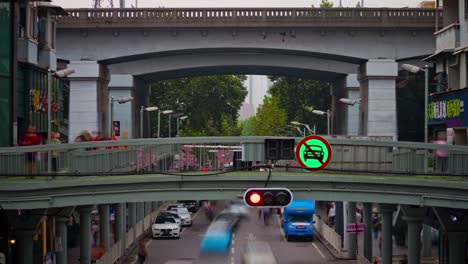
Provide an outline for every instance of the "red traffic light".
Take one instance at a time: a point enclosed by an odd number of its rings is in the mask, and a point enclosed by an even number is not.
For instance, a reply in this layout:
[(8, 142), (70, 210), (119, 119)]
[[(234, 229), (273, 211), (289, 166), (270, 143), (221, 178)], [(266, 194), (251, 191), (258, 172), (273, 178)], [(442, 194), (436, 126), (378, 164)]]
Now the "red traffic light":
[(284, 188), (252, 188), (247, 190), (244, 194), (244, 200), (245, 204), (251, 207), (283, 207), (288, 205), (292, 202), (293, 198), (292, 193), (288, 189)]

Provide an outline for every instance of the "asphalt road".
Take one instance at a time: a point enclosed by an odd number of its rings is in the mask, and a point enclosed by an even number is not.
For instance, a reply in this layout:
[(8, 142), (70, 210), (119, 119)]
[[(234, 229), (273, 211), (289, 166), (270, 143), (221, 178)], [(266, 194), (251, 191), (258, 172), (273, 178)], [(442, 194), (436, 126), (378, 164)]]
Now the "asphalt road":
[[(242, 222), (233, 237), (230, 250), (223, 256), (208, 257), (200, 255), (200, 244), (204, 234), (210, 222), (205, 216), (202, 209), (193, 215), (193, 227), (188, 227), (183, 229), (180, 239), (150, 239), (146, 242), (149, 255), (145, 263), (156, 264), (197, 264), (201, 263), (218, 264), (241, 264), (245, 246), (249, 240), (260, 241), (267, 241), (270, 245), (279, 263), (295, 264), (316, 263), (342, 263), (333, 258), (327, 250), (316, 240), (312, 242), (299, 241), (287, 242), (284, 237), (280, 228), (280, 221), (277, 215), (273, 214), (269, 225), (265, 227), (263, 220), (259, 220), (255, 210), (251, 208), (251, 214), (250, 219)], [(219, 201), (216, 207), (216, 211), (220, 211), (227, 206), (227, 202), (223, 201)]]

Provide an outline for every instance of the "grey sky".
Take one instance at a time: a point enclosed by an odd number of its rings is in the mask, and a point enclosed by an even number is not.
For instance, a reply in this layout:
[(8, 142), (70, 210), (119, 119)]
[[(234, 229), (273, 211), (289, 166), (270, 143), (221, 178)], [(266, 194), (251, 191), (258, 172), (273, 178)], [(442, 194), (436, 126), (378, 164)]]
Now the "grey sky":
[[(135, 5), (135, 1), (137, 1), (139, 7), (310, 7), (312, 4), (319, 7), (320, 0), (236, 0), (232, 1), (220, 0), (125, 0), (127, 8), (132, 6), (130, 5)], [(364, 6), (369, 7), (415, 7), (423, 0), (364, 0)], [(71, 8), (92, 7), (93, 0), (79, 0), (75, 1), (65, 0), (53, 0), (53, 4), (61, 6), (65, 8)], [(354, 7), (359, 0), (341, 0), (343, 7)], [(114, 6), (118, 8), (119, 0), (113, 0)], [(334, 6), (338, 6), (340, 1), (338, 0), (333, 0)], [(112, 0), (101, 0), (104, 2), (108, 2)]]

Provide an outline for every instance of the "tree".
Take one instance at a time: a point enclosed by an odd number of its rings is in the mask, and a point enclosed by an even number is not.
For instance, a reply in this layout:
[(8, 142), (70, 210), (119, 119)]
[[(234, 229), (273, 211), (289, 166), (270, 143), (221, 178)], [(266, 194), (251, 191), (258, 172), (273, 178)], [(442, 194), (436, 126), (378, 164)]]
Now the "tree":
[(333, 6), (333, 2), (331, 2), (327, 0), (321, 0), (320, 7), (321, 8), (332, 8)]
[(238, 125), (239, 129), (241, 132), (241, 136), (253, 136), (255, 135), (253, 131), (254, 120), (254, 116), (251, 117), (244, 120), (239, 121)]
[(279, 107), (278, 99), (270, 96), (265, 96), (264, 100), (262, 105), (258, 107), (257, 113), (253, 119), (253, 131), (254, 135), (259, 136), (278, 136), (285, 135), (284, 129), (287, 123), (287, 115), (285, 110)]
[(357, 2), (356, 7), (356, 8), (360, 8), (361, 7), (361, 3), (359, 2)]
[(311, 110), (315, 109), (324, 111), (331, 108), (331, 96), (330, 94), (331, 84), (318, 81), (304, 79), (293, 77), (270, 77), (270, 79), (274, 81), (268, 92), (271, 96), (277, 100), (278, 106), (286, 111), (288, 122), (295, 121), (308, 124), (312, 127), (316, 125), (317, 132), (322, 133), (327, 129), (327, 118), (326, 118), (312, 114)]
[[(243, 85), (243, 81), (247, 78), (243, 75), (217, 75), (215, 76), (208, 76), (159, 81), (151, 85), (150, 105), (158, 107), (163, 110), (172, 110), (176, 113), (187, 115), (189, 117), (180, 134), (186, 136), (200, 136), (235, 135), (241, 133), (236, 129), (239, 110), (247, 94), (247, 90)], [(161, 135), (167, 136), (168, 128), (168, 118), (161, 117)], [(157, 131), (157, 115), (151, 115), (151, 121), (153, 133)], [(171, 136), (175, 136), (176, 124), (174, 120), (171, 124)]]

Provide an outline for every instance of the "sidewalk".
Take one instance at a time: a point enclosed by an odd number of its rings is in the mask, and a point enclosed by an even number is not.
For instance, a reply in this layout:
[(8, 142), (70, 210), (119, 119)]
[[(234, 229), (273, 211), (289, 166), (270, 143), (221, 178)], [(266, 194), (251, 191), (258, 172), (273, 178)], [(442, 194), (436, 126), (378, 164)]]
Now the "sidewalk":
[[(396, 245), (395, 241), (393, 239), (393, 262), (398, 264), (402, 260), (407, 253), (407, 248), (403, 246)], [(433, 257), (421, 258), (421, 263), (438, 263), (438, 247), (433, 245), (432, 246), (432, 255)], [(381, 258), (381, 252), (379, 246), (379, 239), (373, 239), (373, 256), (379, 260), (379, 263), (381, 263), (380, 256)], [(322, 220), (327, 223), (328, 219), (326, 212), (326, 206), (319, 207), (317, 202), (316, 212), (315, 214), (320, 216)], [(358, 254), (363, 255), (364, 253), (364, 233), (358, 233)], [(335, 255), (332, 250), (331, 252), (338, 258), (347, 258), (347, 254), (346, 250), (343, 250), (340, 256)]]

